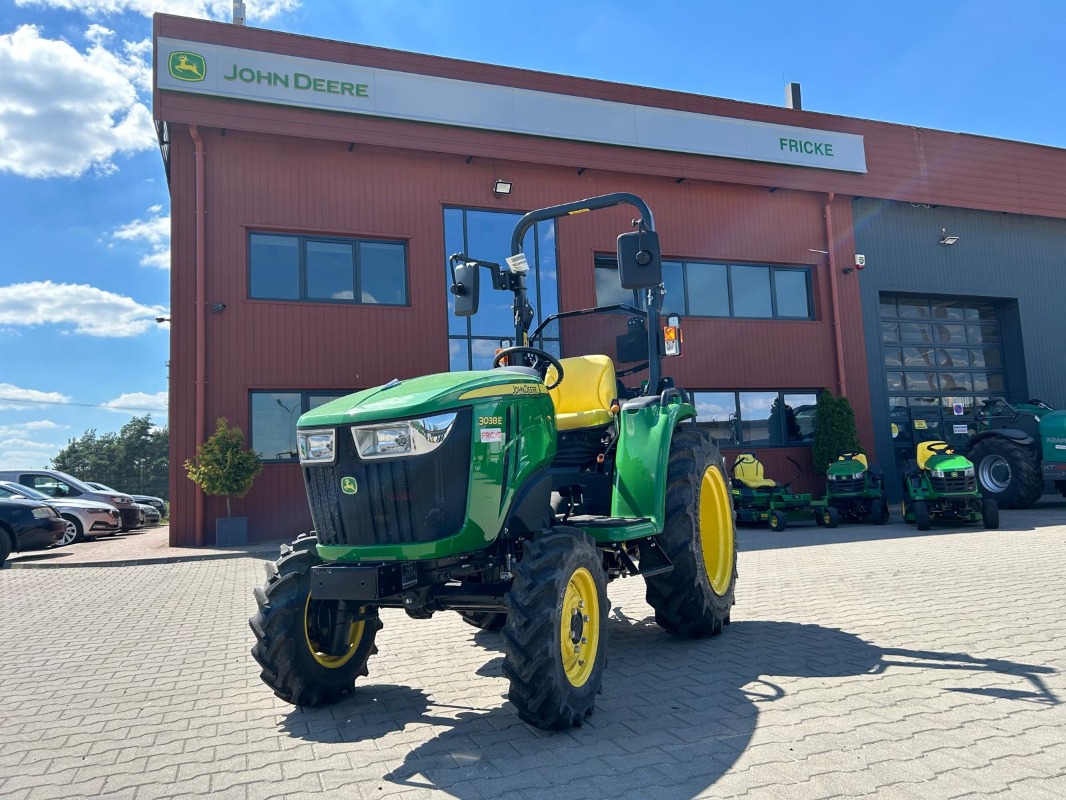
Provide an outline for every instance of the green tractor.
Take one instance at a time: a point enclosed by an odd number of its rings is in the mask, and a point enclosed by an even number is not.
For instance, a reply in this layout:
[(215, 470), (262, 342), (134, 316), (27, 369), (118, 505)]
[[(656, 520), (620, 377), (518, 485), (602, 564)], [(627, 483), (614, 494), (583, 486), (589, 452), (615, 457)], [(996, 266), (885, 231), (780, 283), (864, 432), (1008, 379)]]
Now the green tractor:
[[(738, 453), (733, 466), (732, 493), (738, 523), (766, 523), (772, 531), (783, 531), (790, 522), (809, 521), (812, 517), (817, 523), (835, 527), (840, 522), (836, 512), (827, 508), (824, 501), (813, 500), (809, 493), (796, 494), (791, 491), (790, 486), (799, 473), (783, 485), (765, 477), (764, 467), (753, 453)], [(789, 456), (789, 460), (800, 471), (801, 465)]]
[(915, 524), (919, 531), (929, 530), (933, 519), (974, 522), (980, 520), (986, 529), (997, 529), (999, 525), (999, 509), (995, 499), (980, 494), (973, 463), (963, 455), (956, 453), (948, 443), (941, 441), (927, 441), (919, 443), (916, 456), (917, 468), (904, 476), (904, 496), (902, 502), (902, 512), (905, 522)]
[(825, 517), (830, 518), (835, 515), (838, 521), (843, 519), (858, 522), (870, 522), (876, 525), (883, 525), (888, 521), (890, 513), (885, 492), (883, 472), (877, 466), (869, 467), (865, 454), (850, 451), (840, 453), (836, 461), (829, 464), (826, 475), (827, 480)]
[(995, 499), (999, 506), (1006, 508), (1029, 508), (1043, 495), (1046, 481), (1050, 481), (1066, 497), (1066, 411), (1057, 411), (1039, 400), (1030, 400), (1026, 403), (1013, 405), (999, 397), (985, 401), (976, 415), (979, 431), (958, 451), (971, 457), (976, 467), (978, 480), (984, 494)]
[[(490, 272), (493, 288), (513, 294), (516, 345), (498, 351), (491, 370), (456, 372), (396, 380), (321, 406), (299, 418), (296, 441), (316, 532), (287, 545), (255, 595), (259, 611), (250, 619), (262, 679), (281, 699), (302, 707), (331, 703), (350, 693), (376, 650), (381, 608), (402, 609), (415, 620), (452, 610), (476, 628), (501, 631), (510, 700), (523, 720), (544, 730), (577, 726), (592, 712), (606, 663), (609, 580), (642, 575), (657, 624), (681, 639), (714, 636), (730, 623), (736, 573), (734, 516), (722, 458), (715, 442), (695, 424), (696, 408), (662, 371), (662, 357), (680, 353), (680, 330), (659, 320), (663, 294), (659, 248), (650, 210), (638, 196), (619, 192), (531, 212), (518, 220), (506, 268), (457, 254), (450, 259), (457, 315), (477, 313), (480, 270)], [(526, 262), (520, 246), (527, 229), (539, 221), (624, 204), (637, 208), (636, 230), (618, 237), (619, 278), (624, 288), (646, 290), (646, 307), (612, 306), (552, 315), (529, 335), (534, 312), (526, 297)]]

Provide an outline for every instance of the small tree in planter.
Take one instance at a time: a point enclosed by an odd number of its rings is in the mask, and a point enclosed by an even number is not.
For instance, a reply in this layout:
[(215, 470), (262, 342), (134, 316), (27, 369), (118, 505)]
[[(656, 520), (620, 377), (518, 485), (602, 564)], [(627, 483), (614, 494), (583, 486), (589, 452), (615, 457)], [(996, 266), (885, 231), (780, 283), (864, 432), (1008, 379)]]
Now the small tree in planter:
[(208, 495), (226, 497), (227, 509), (227, 518), (216, 520), (216, 544), (247, 544), (247, 517), (232, 518), (231, 497), (243, 498), (250, 490), (255, 478), (263, 469), (258, 455), (244, 448), (244, 435), (239, 427), (229, 425), (225, 418), (218, 418), (216, 425), (216, 430), (202, 445), (198, 446), (196, 459), (184, 463), (188, 477)]
[(839, 453), (849, 451), (857, 452), (861, 451), (853, 409), (846, 397), (835, 397), (827, 390), (820, 393), (815, 410), (813, 448), (812, 456), (815, 468), (820, 474), (824, 474), (829, 464), (837, 458)]

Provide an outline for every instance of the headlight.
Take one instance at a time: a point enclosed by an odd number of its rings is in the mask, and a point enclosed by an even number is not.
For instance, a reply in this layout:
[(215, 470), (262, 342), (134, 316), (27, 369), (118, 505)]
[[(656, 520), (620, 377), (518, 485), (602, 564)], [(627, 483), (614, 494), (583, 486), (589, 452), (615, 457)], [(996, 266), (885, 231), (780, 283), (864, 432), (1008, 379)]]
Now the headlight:
[(456, 411), (418, 419), (353, 427), (352, 432), (357, 450), (361, 458), (382, 458), (425, 454), (434, 450), (442, 444), (450, 433), (457, 415)]
[(851, 476), (852, 479), (862, 479), (864, 476), (864, 471), (860, 471), (853, 473)]
[(331, 429), (323, 429), (319, 430), (312, 430), (298, 431), (297, 434), (299, 459), (301, 463), (332, 463), (335, 458), (335, 431)]
[(930, 473), (932, 477), (937, 478), (944, 478), (945, 474), (944, 470), (940, 469), (933, 469)]
[(36, 507), (32, 509), (32, 513), (35, 518), (40, 519), (50, 518), (56, 516), (56, 514), (52, 508), (47, 506), (43, 506), (41, 507)]
[(132, 498), (121, 496), (113, 496), (109, 498), (113, 503), (124, 505), (132, 505), (133, 503)]
[(963, 475), (966, 477), (972, 477), (975, 475), (975, 471), (974, 467), (968, 467), (963, 470)]

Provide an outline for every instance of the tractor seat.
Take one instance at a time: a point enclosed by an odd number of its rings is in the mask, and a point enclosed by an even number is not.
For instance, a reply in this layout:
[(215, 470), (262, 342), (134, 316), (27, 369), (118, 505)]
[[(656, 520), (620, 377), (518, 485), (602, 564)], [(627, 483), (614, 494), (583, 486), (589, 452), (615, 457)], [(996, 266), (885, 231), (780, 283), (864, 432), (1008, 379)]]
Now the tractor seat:
[(737, 457), (733, 466), (734, 477), (746, 486), (752, 489), (772, 488), (776, 487), (775, 481), (765, 478), (763, 464), (750, 453), (741, 453)]
[(942, 450), (937, 454), (932, 451), (931, 446), (943, 446), (947, 444), (942, 441), (927, 441), (919, 443), (916, 456), (917, 464), (919, 470), (925, 469), (928, 461), (932, 456), (955, 452), (952, 449)]
[[(557, 429), (563, 431), (607, 425), (614, 420), (614, 414), (611, 409), (616, 399), (616, 383), (615, 368), (611, 359), (604, 355), (589, 355), (559, 359), (565, 373), (563, 379), (549, 394), (555, 406)], [(556, 380), (558, 374), (554, 367), (549, 367), (545, 380), (548, 385)]]

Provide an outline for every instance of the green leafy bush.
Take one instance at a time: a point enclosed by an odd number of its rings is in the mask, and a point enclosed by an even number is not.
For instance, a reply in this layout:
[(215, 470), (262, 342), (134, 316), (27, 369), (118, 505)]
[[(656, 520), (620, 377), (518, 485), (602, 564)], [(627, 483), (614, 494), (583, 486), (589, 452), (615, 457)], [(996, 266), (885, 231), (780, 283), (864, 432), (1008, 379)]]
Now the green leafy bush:
[(244, 434), (239, 427), (229, 425), (225, 418), (218, 418), (215, 431), (202, 445), (198, 446), (195, 460), (184, 462), (188, 477), (209, 495), (227, 497), (227, 516), (231, 516), (231, 497), (243, 498), (250, 490), (255, 478), (263, 469), (258, 455), (244, 448)]
[(835, 460), (840, 452), (849, 451), (861, 452), (854, 412), (847, 397), (835, 397), (827, 390), (820, 393), (815, 411), (813, 449), (812, 455), (816, 471), (823, 474), (831, 462)]

